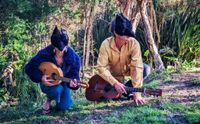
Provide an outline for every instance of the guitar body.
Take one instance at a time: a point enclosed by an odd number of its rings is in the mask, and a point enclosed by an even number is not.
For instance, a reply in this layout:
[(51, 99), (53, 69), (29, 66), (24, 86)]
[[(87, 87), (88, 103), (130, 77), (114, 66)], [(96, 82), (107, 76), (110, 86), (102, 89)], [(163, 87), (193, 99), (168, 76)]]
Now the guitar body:
[[(94, 75), (89, 81), (89, 86), (86, 90), (85, 95), (87, 100), (92, 101), (97, 101), (102, 99), (100, 98), (113, 99), (119, 99), (121, 96), (121, 94), (117, 92), (113, 86), (112, 86), (106, 81), (101, 77), (98, 75)], [(137, 88), (129, 87), (125, 86), (125, 89), (127, 93), (140, 92), (149, 95), (158, 96), (162, 96), (162, 90), (160, 89), (144, 88)]]
[(112, 99), (116, 99), (120, 98), (120, 94), (116, 91), (114, 87), (112, 86), (106, 81), (98, 75), (94, 75), (89, 81), (89, 86), (86, 90), (85, 95), (86, 95), (86, 99), (92, 101), (97, 101), (101, 99), (102, 98)]
[[(39, 68), (43, 73), (43, 74), (51, 76), (54, 74), (59, 75), (57, 76), (63, 77), (63, 73), (61, 69), (59, 68), (54, 64), (50, 62), (42, 62), (39, 67)], [(59, 80), (56, 80), (51, 83), (55, 84), (59, 84), (63, 81)]]

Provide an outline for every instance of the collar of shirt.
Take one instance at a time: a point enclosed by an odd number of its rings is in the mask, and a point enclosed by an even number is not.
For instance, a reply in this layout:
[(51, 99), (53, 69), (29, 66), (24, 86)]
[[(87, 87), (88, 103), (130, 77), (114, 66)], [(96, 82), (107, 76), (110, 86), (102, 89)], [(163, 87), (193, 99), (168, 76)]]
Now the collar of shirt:
[[(117, 47), (115, 42), (115, 38), (113, 36), (111, 39), (110, 48), (111, 48), (116, 51), (120, 53), (119, 49)], [(121, 46), (123, 47), (126, 43), (127, 45), (127, 41), (125, 41), (125, 43)]]

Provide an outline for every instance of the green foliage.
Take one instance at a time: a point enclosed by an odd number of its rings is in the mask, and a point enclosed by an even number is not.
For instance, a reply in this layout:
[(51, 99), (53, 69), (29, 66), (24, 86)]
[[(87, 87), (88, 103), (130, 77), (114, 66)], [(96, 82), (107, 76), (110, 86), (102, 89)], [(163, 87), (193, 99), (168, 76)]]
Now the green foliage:
[[(199, 26), (200, 20), (200, 12), (199, 5), (194, 1), (183, 0), (177, 1), (171, 1), (157, 0), (159, 1), (154, 1), (154, 5), (156, 12), (158, 27), (160, 31), (160, 44), (157, 46), (161, 49), (159, 51), (160, 53), (165, 66), (169, 65), (173, 65), (174, 67), (174, 63), (178, 62), (180, 63), (185, 61), (185, 60), (189, 62), (193, 60), (194, 59), (198, 59), (200, 55), (199, 56), (200, 50), (200, 24)], [(140, 23), (137, 29), (136, 33), (136, 37), (139, 42), (140, 42), (141, 48), (143, 53), (148, 50), (146, 43), (144, 28), (144, 24)], [(149, 61), (148, 56), (144, 55), (144, 60)], [(155, 38), (155, 42), (157, 42), (156, 40), (156, 36), (154, 36)]]
[(11, 59), (9, 60), (11, 61), (16, 61), (20, 60), (24, 61), (26, 60), (26, 56), (24, 47), (24, 43), (32, 38), (31, 37), (30, 34), (29, 36), (27, 29), (28, 31), (29, 26), (25, 21), (20, 19), (16, 17), (14, 21), (10, 23), (10, 26), (8, 28), (8, 36), (7, 41), (8, 41), (5, 47), (5, 49), (9, 49), (10, 53), (10, 56), (6, 56), (8, 57), (7, 60)]
[(1, 44), (0, 47), (1, 54), (0, 63), (1, 63), (0, 65), (1, 69), (7, 65), (7, 62), (12, 61), (23, 61), (23, 63), (26, 59), (26, 56), (24, 46), (24, 42), (31, 39), (31, 36), (29, 36), (27, 31), (28, 29), (28, 24), (24, 21), (16, 17), (15, 20), (11, 21), (7, 30), (6, 38), (4, 44)]
[[(183, 62), (186, 60), (187, 61), (192, 61), (197, 56), (199, 56), (197, 51), (199, 51), (200, 45), (199, 47), (200, 38), (199, 31), (200, 27), (199, 25), (200, 19), (199, 21), (200, 13), (200, 9), (195, 9), (195, 7), (192, 7), (192, 2), (188, 2), (184, 7), (181, 3), (173, 7), (167, 11), (169, 9), (165, 10), (161, 10), (161, 11), (165, 11), (164, 22), (162, 25), (161, 34), (161, 44), (162, 48), (168, 47), (169, 48), (174, 51), (174, 52), (171, 57), (176, 58), (176, 57)], [(182, 9), (178, 6), (183, 6)]]
[(153, 80), (153, 81), (146, 83), (144, 83), (143, 87), (148, 88), (155, 88), (158, 84), (163, 83), (159, 80)]
[(167, 81), (171, 81), (172, 79), (169, 71), (165, 70), (161, 71), (155, 71), (150, 74), (144, 81), (143, 86), (147, 88), (153, 88), (159, 84)]
[(17, 6), (19, 13), (24, 13), (32, 10), (33, 9), (31, 5), (31, 1), (26, 1), (18, 0), (17, 3), (18, 6)]
[(187, 105), (179, 104), (181, 103), (175, 103), (167, 102), (163, 104), (163, 108), (170, 112), (171, 113), (177, 113), (184, 117), (185, 117), (185, 118), (188, 122), (192, 124), (193, 123), (199, 123), (200, 121), (199, 117), (200, 118), (199, 112), (200, 114), (200, 102), (197, 102), (193, 104)]
[(62, 6), (63, 7), (57, 8), (58, 9), (54, 12), (57, 13), (64, 13), (68, 19), (69, 17), (70, 19), (71, 20), (76, 21), (74, 20), (79, 21), (80, 21), (81, 17), (81, 9), (79, 8), (74, 10), (74, 8), (70, 6), (70, 3), (72, 2), (68, 3), (67, 3)]
[(150, 53), (149, 50), (147, 50), (144, 52), (144, 56), (147, 57), (148, 57)]
[(20, 104), (22, 104), (26, 105), (31, 103), (32, 102), (36, 102), (36, 104), (41, 104), (42, 102), (41, 90), (40, 89), (39, 84), (34, 83), (28, 79), (28, 78), (23, 71), (19, 70), (16, 72), (18, 76), (16, 83), (17, 81), (17, 95), (19, 99), (20, 97)]
[(104, 13), (99, 13), (101, 14), (96, 15), (96, 17), (94, 21), (93, 32), (94, 46), (95, 50), (94, 51), (98, 53), (98, 51), (102, 42), (108, 37), (112, 35), (110, 31), (110, 23), (115, 14), (117, 13), (117, 9), (112, 2), (112, 0), (110, 0), (106, 2), (106, 6), (107, 10), (106, 9)]
[(164, 111), (156, 109), (146, 105), (147, 106), (141, 106), (135, 107), (137, 106), (129, 107), (124, 111), (122, 112), (114, 112), (110, 113), (108, 117), (104, 118), (110, 123), (126, 123), (130, 124), (145, 123), (154, 123), (156, 124), (161, 123), (165, 123), (166, 121), (166, 117), (165, 119), (166, 113)]
[(43, 18), (43, 17), (47, 16), (48, 12), (49, 14), (50, 12), (55, 10), (54, 7), (56, 5), (53, 5), (49, 4), (48, 0), (32, 0), (28, 1), (18, 0), (19, 1), (15, 1), (15, 2), (17, 6), (16, 12), (16, 16), (17, 16), (25, 20), (27, 20), (31, 22), (36, 21)]
[(166, 47), (164, 46), (163, 48), (159, 50), (161, 56), (163, 61), (165, 64), (166, 65), (174, 65), (176, 61), (177, 63), (178, 59), (176, 58), (176, 54), (173, 49), (172, 49), (168, 47)]
[(199, 123), (200, 122), (200, 118), (199, 120), (200, 116), (199, 112), (200, 112), (200, 111), (196, 111), (197, 112), (186, 112), (185, 116), (191, 124), (195, 123)]
[[(31, 36), (29, 36), (28, 31), (27, 32), (29, 25), (24, 20), (20, 19), (17, 17), (15, 17), (14, 20), (11, 20), (9, 25), (7, 28), (6, 36), (4, 44), (1, 44), (0, 47), (1, 45), (0, 52), (1, 50), (0, 66), (0, 70), (3, 70), (7, 66), (9, 62), (17, 62), (16, 67), (13, 75), (17, 82), (18, 84), (19, 82), (17, 81), (21, 80), (19, 75), (18, 75), (21, 70), (22, 67), (23, 69), (23, 64), (25, 63), (27, 59), (27, 55), (25, 49), (24, 44), (26, 41), (31, 39)], [(16, 94), (10, 94), (9, 91), (8, 90), (8, 95), (14, 95), (15, 98), (18, 95)], [(17, 89), (13, 88), (12, 91), (14, 91)], [(15, 92), (21, 92), (19, 91), (21, 90), (17, 91)], [(29, 93), (29, 91), (28, 91), (25, 93)], [(2, 95), (0, 96), (1, 98), (2, 96)], [(4, 101), (6, 101), (5, 99)]]
[(47, 115), (43, 115), (39, 112), (36, 111), (38, 111), (38, 107), (34, 107), (34, 104), (29, 104), (29, 106), (21, 106), (23, 105), (16, 107), (12, 107), (4, 109), (2, 109), (0, 110), (1, 114), (0, 119), (0, 123), (4, 122), (13, 124), (30, 123), (28, 124), (37, 123), (42, 123), (46, 121), (49, 121), (57, 119), (55, 118), (57, 117)]
[(165, 102), (167, 103), (164, 103), (162, 107), (165, 109), (167, 109), (169, 111), (175, 111), (173, 112), (177, 111), (181, 113), (185, 111), (187, 108), (187, 107), (181, 104), (169, 102)]
[(200, 106), (199, 102), (193, 103), (195, 104), (186, 105), (178, 103), (166, 102), (162, 101), (161, 107), (158, 108), (154, 106), (154, 103), (148, 102), (148, 105), (137, 106), (132, 104), (132, 102), (120, 101), (116, 101), (92, 102), (87, 101), (84, 99), (78, 99), (75, 103), (70, 109), (64, 112), (55, 112), (48, 115), (42, 115), (38, 105), (36, 105), (32, 102), (25, 106), (23, 105), (18, 106), (0, 110), (1, 114), (0, 119), (0, 123), (4, 122), (5, 123), (42, 123), (48, 121), (49, 123), (54, 122), (56, 123), (57, 119), (64, 122), (68, 122), (72, 120), (73, 123), (91, 123), (94, 121), (100, 121), (104, 123), (126, 123), (130, 124), (135, 123), (163, 123), (177, 123), (180, 121), (173, 117), (169, 120), (169, 116), (173, 116), (173, 114), (178, 115), (183, 118), (185, 122), (192, 123), (199, 123), (199, 118)]
[(36, 30), (39, 35), (43, 35), (48, 33), (47, 30), (48, 32), (48, 28), (45, 22), (39, 22), (34, 25), (34, 30)]
[(199, 85), (200, 87), (200, 77), (192, 81), (193, 86), (194, 85), (198, 85), (197, 86)]
[(7, 63), (6, 57), (3, 57), (4, 55), (7, 51), (1, 46), (3, 45), (0, 45), (0, 57), (1, 55), (0, 60), (0, 70), (2, 70), (5, 66)]
[[(167, 123), (168, 115), (170, 113), (176, 112), (188, 120), (189, 123), (199, 123), (200, 104), (198, 103), (188, 106), (180, 104), (170, 103), (165, 103), (160, 109), (150, 105), (139, 106), (129, 106), (121, 107), (121, 101), (109, 101), (97, 103), (89, 102), (82, 98), (85, 94), (72, 94), (76, 97), (74, 106), (69, 110), (62, 114), (58, 113), (49, 115), (41, 115), (41, 111), (38, 112), (44, 99), (41, 93), (39, 86), (31, 81), (25, 74), (23, 68), (24, 65), (33, 54), (42, 46), (44, 38), (49, 38), (50, 30), (49, 30), (54, 24), (47, 23), (52, 13), (55, 14), (61, 13), (71, 21), (80, 22), (82, 14), (84, 13), (81, 8), (80, 2), (93, 5), (104, 1), (106, 10), (96, 14), (93, 26), (93, 34), (95, 57), (97, 55), (99, 48), (103, 40), (111, 35), (109, 28), (111, 20), (117, 12), (117, 8), (113, 5), (113, 0), (106, 1), (102, 0), (100, 1), (92, 0), (76, 1), (77, 3), (78, 9), (74, 10), (74, 8), (70, 6), (74, 1), (70, 0), (65, 1), (64, 3), (59, 1), (50, 2), (47, 0), (30, 0), (26, 1), (22, 0), (5, 0), (0, 2), (1, 11), (0, 12), (0, 40), (2, 41), (0, 45), (0, 71), (3, 70), (9, 61), (17, 61), (17, 66), (14, 75), (16, 78), (17, 86), (15, 95), (20, 99), (20, 105), (0, 110), (0, 123), (43, 123), (47, 121), (51, 122), (58, 120), (57, 116), (60, 116), (64, 118), (63, 120), (75, 118), (79, 120), (79, 123), (94, 123), (89, 120), (85, 122), (85, 118), (89, 118), (99, 110), (103, 111), (108, 109), (109, 113), (98, 112), (95, 117), (106, 123)], [(199, 7), (193, 7), (193, 2), (188, 0), (186, 6), (179, 5), (173, 6), (163, 7), (163, 0), (154, 1), (154, 5), (156, 9), (159, 24), (161, 36), (160, 53), (164, 61), (165, 65), (171, 65), (178, 61), (182, 62), (181, 66), (184, 69), (190, 69), (194, 64), (191, 60), (200, 58), (200, 23)], [(163, 82), (171, 80), (171, 76), (167, 70), (162, 72), (154, 72), (145, 80), (144, 87), (153, 88)], [(139, 28), (137, 28), (137, 38), (140, 42), (144, 57), (149, 58), (149, 52), (146, 45), (144, 35), (143, 26), (140, 22)], [(0, 88), (0, 102), (5, 101), (5, 94), (9, 95), (6, 89)], [(191, 82), (198, 86), (200, 81), (199, 78)], [(73, 41), (76, 45), (77, 40)], [(160, 12), (163, 16), (159, 16)], [(115, 111), (114, 107), (118, 107)], [(69, 32), (73, 34), (75, 32)]]
[(194, 61), (191, 61), (189, 62), (185, 60), (182, 64), (181, 62), (181, 68), (184, 70), (188, 70), (192, 68), (193, 66), (194, 68), (195, 63), (194, 65)]
[(0, 13), (0, 23), (1, 21), (0, 26), (0, 31), (4, 31), (6, 30), (8, 25), (9, 25), (10, 20), (12, 20), (13, 16), (14, 15), (15, 15), (17, 7), (16, 2), (15, 4), (15, 0), (1, 0), (0, 3), (0, 8), (1, 6)]

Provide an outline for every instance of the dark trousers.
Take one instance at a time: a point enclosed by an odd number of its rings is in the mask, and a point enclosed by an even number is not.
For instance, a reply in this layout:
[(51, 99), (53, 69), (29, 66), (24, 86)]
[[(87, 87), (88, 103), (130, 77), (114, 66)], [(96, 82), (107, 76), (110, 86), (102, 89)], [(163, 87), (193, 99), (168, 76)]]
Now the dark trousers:
[[(144, 78), (146, 78), (150, 73), (150, 67), (146, 64), (144, 63), (143, 77)], [(133, 87), (131, 80), (130, 80), (126, 82), (125, 81), (125, 86), (129, 87)], [(122, 94), (125, 95), (123, 96), (130, 97), (130, 94), (132, 93), (126, 93), (128, 94)]]
[[(150, 73), (150, 67), (146, 64), (144, 62), (143, 67), (144, 65), (143, 74), (143, 78), (146, 78)], [(132, 84), (131, 80), (130, 80), (126, 82), (125, 81), (125, 86), (132, 87), (133, 87)]]
[(54, 100), (56, 101), (56, 105), (58, 109), (63, 110), (69, 109), (69, 108), (73, 103), (73, 101), (71, 97), (70, 90), (67, 86), (66, 83), (62, 83), (58, 85), (52, 86), (51, 87), (43, 85), (41, 82), (40, 85), (42, 92), (46, 94), (49, 99)]

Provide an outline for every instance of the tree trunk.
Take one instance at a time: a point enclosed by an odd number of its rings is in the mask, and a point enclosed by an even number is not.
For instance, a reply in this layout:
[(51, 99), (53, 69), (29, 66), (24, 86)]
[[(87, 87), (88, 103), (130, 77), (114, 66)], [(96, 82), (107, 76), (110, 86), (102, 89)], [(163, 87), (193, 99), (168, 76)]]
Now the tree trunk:
[(150, 6), (150, 20), (151, 24), (150, 22), (152, 28), (152, 32), (154, 32), (154, 39), (156, 39), (156, 45), (158, 49), (160, 42), (160, 35), (157, 22), (156, 17), (156, 13), (154, 9), (153, 0), (152, 0), (149, 2)]
[(138, 5), (136, 8), (136, 12), (134, 16), (131, 17), (132, 22), (133, 26), (133, 29), (132, 29), (135, 34), (136, 32), (136, 30), (139, 23), (141, 19), (140, 9)]
[(82, 62), (83, 66), (88, 67), (89, 65), (90, 56), (91, 48), (91, 43), (93, 40), (92, 31), (93, 25), (92, 27), (94, 16), (94, 7), (96, 6), (88, 5), (85, 10), (85, 28), (84, 43), (83, 54), (83, 58)]
[(154, 41), (152, 32), (148, 17), (147, 12), (147, 0), (144, 0), (140, 1), (138, 0), (138, 5), (139, 3), (140, 8), (140, 12), (142, 17), (142, 20), (144, 24), (145, 28), (145, 34), (147, 35), (145, 35), (148, 48), (150, 52), (150, 53), (154, 60), (155, 68), (157, 70), (164, 69), (164, 66), (160, 56), (158, 53), (158, 50), (156, 46)]

